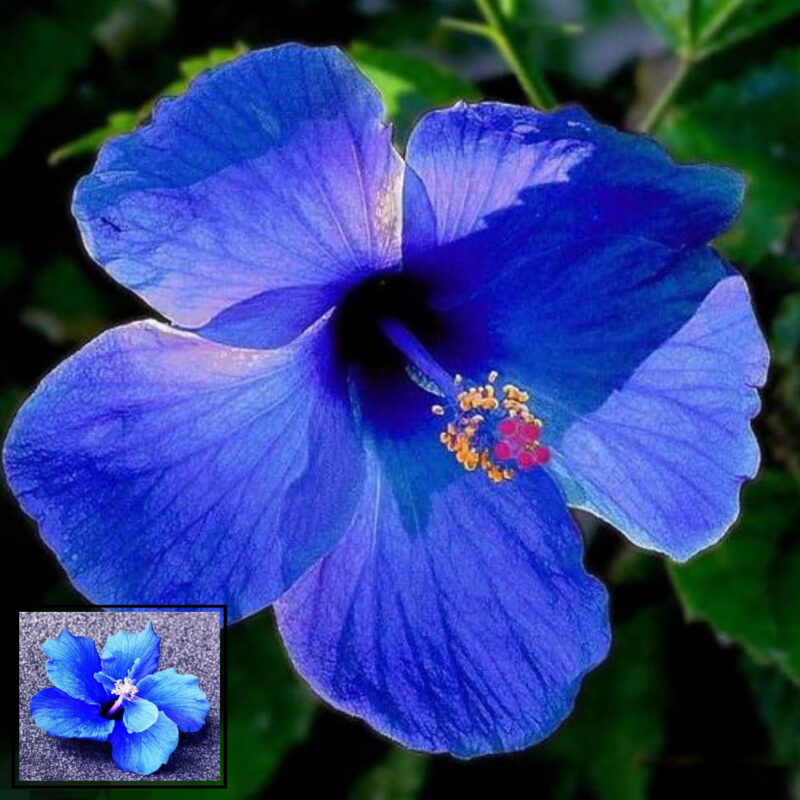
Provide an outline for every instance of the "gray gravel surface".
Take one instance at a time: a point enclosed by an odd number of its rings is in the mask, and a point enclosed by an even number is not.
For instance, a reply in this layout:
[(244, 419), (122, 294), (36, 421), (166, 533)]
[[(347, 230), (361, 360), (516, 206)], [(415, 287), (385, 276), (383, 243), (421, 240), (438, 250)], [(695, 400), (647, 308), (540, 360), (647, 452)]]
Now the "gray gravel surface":
[[(19, 781), (93, 781), (165, 781), (188, 780), (216, 781), (220, 780), (220, 632), (218, 612), (152, 611), (49, 611), (20, 613)], [(51, 685), (45, 669), (47, 658), (41, 649), (47, 639), (56, 637), (64, 626), (75, 636), (86, 636), (95, 640), (98, 652), (102, 651), (107, 637), (121, 630), (137, 632), (144, 628), (149, 619), (161, 640), (159, 669), (175, 668), (177, 672), (197, 675), (201, 689), (207, 694), (210, 706), (205, 726), (196, 733), (180, 733), (179, 744), (167, 763), (154, 773), (147, 776), (122, 771), (113, 763), (110, 743), (53, 737), (37, 727), (30, 715), (29, 700), (38, 691)]]

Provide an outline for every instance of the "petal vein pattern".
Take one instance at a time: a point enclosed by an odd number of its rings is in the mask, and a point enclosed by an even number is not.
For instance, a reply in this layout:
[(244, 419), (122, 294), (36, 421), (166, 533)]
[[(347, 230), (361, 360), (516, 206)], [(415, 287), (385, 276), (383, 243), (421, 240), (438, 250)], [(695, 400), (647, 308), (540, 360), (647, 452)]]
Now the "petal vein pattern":
[(583, 675), (605, 656), (609, 641), (606, 596), (602, 586), (583, 570), (581, 539), (555, 486), (545, 473), (533, 475), (525, 493), (507, 484), (500, 489), (461, 470), (445, 453), (437, 454), (432, 472), (414, 474), (406, 453), (373, 465), (359, 511), (341, 543), (275, 604), (279, 625), (290, 654), (301, 674), (334, 706), (364, 718), (377, 729), (409, 747), (448, 752), (463, 757), (526, 747), (551, 733), (569, 711)]
[(325, 320), (287, 347), (267, 352), (229, 348), (154, 322), (140, 322), (114, 329), (99, 337), (49, 375), (16, 417), (5, 448), (6, 471), (24, 509), (40, 522), (43, 537), (67, 567), (77, 587), (96, 602), (189, 603), (229, 603), (229, 618), (237, 619), (269, 604), (338, 540), (355, 506), (364, 463), (341, 371), (333, 362), (330, 325)]
[[(383, 107), (379, 95), (340, 51), (289, 45), (253, 52), (198, 78), (183, 97), (159, 103), (152, 122), (134, 133), (111, 141), (103, 148), (94, 169), (75, 189), (74, 211), (90, 254), (115, 277), (181, 326), (200, 327), (225, 310), (265, 293), (269, 307), (280, 309), (282, 289), (316, 292), (307, 318), (294, 320), (292, 329), (267, 332), (273, 346), (290, 341), (336, 302), (346, 288), (372, 271), (394, 267), (399, 263), (402, 162), (391, 146), (391, 128), (383, 124)], [(217, 323), (214, 338), (234, 344), (254, 344), (231, 341)], [(269, 314), (261, 323), (269, 328)]]
[(757, 390), (765, 381), (769, 354), (754, 317), (747, 288), (741, 277), (732, 275), (717, 283), (688, 322), (641, 363), (626, 382), (597, 409), (570, 425), (556, 451), (553, 469), (559, 472), (571, 503), (602, 516), (638, 544), (684, 560), (721, 537), (739, 514), (739, 489), (744, 481), (755, 476), (759, 463), (759, 447), (749, 423), (761, 408)]
[[(404, 268), (432, 282), (432, 303), (440, 309), (459, 304), (521, 258), (535, 258), (537, 253), (601, 237), (632, 236), (674, 247), (701, 246), (726, 229), (740, 207), (744, 187), (741, 176), (730, 170), (702, 165), (678, 166), (653, 139), (621, 133), (597, 123), (578, 106), (545, 112), (498, 103), (462, 104), (424, 116), (409, 139), (404, 197)], [(490, 235), (476, 236), (486, 226), (492, 229)]]

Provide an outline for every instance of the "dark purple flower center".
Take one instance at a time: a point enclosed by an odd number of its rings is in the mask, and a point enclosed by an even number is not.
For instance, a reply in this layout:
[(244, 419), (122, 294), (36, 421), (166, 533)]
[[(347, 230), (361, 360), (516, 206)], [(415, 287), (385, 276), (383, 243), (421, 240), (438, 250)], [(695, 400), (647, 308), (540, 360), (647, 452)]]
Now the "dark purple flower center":
[(429, 302), (429, 292), (423, 283), (400, 273), (372, 277), (353, 290), (337, 311), (339, 355), (346, 363), (355, 364), (366, 372), (404, 370), (420, 388), (441, 399), (430, 407), (434, 415), (451, 417), (438, 439), (467, 471), (481, 470), (494, 484), (512, 479), (516, 471), (526, 471), (545, 464), (550, 460), (550, 449), (540, 441), (542, 422), (529, 410), (529, 393), (510, 383), (496, 388), (498, 373), (491, 369), (484, 384), (467, 383), (461, 375), (452, 375), (437, 362), (425, 345), (441, 344), (452, 333), (441, 323)]
[(358, 365), (370, 372), (404, 368), (406, 359), (386, 337), (381, 327), (384, 320), (395, 318), (429, 346), (433, 346), (444, 338), (441, 322), (430, 305), (428, 287), (421, 281), (399, 272), (389, 272), (373, 276), (352, 289), (336, 311), (337, 336), (340, 355), (345, 362)]

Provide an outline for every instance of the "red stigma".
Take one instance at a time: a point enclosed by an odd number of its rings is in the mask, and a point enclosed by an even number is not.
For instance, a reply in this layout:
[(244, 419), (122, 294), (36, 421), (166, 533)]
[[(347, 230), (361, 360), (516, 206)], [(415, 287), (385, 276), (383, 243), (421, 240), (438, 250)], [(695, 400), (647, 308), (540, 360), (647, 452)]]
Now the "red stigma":
[(522, 472), (547, 464), (550, 459), (550, 452), (549, 448), (538, 443), (541, 427), (534, 422), (515, 417), (501, 420), (496, 427), (498, 440), (493, 449), (494, 458), (498, 461), (504, 461), (515, 460), (517, 466)]
[(499, 423), (498, 427), (499, 433), (503, 436), (510, 436), (514, 434), (517, 429), (516, 421), (512, 419), (504, 419)]
[(519, 469), (525, 471), (534, 467), (537, 463), (536, 457), (530, 451), (524, 450), (517, 455), (516, 463)]
[(494, 455), (498, 460), (503, 461), (511, 459), (513, 455), (511, 447), (508, 442), (501, 440), (494, 446)]

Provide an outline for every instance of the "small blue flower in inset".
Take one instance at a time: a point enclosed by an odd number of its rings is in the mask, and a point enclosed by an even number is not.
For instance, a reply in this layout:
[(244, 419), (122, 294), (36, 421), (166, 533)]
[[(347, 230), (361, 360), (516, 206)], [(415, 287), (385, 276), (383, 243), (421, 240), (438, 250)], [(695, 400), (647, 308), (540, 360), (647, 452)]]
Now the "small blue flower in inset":
[(160, 653), (160, 640), (149, 621), (140, 633), (119, 632), (109, 637), (100, 657), (92, 639), (73, 635), (66, 628), (54, 639), (48, 639), (42, 649), (50, 659), (45, 667), (54, 686), (40, 691), (31, 698), (30, 708), (35, 724), (53, 736), (111, 741), (113, 760), (121, 770), (147, 775), (164, 765), (178, 745), (179, 731), (196, 732), (203, 726), (210, 705), (195, 676), (176, 672), (173, 668), (157, 672)]
[(547, 113), (499, 103), (459, 104), (421, 117), (401, 160), (376, 91), (340, 51), (289, 45), (250, 53), (197, 79), (184, 96), (159, 103), (150, 123), (105, 145), (92, 172), (76, 188), (73, 210), (89, 253), (115, 278), (155, 307), (168, 321), (139, 321), (105, 332), (49, 375), (19, 412), (6, 442), (5, 463), (10, 485), (79, 590), (100, 604), (226, 604), (233, 621), (274, 603), (282, 635), (297, 669), (324, 699), (410, 747), (467, 756), (523, 748), (552, 733), (570, 711), (583, 676), (603, 659), (610, 644), (606, 592), (583, 568), (582, 540), (567, 507), (582, 508), (609, 522), (636, 544), (683, 560), (718, 540), (737, 517), (740, 485), (757, 470), (760, 455), (750, 425), (769, 359), (743, 279), (707, 244), (730, 225), (742, 203), (743, 181), (729, 169), (676, 165), (653, 139), (616, 132), (573, 106)]

